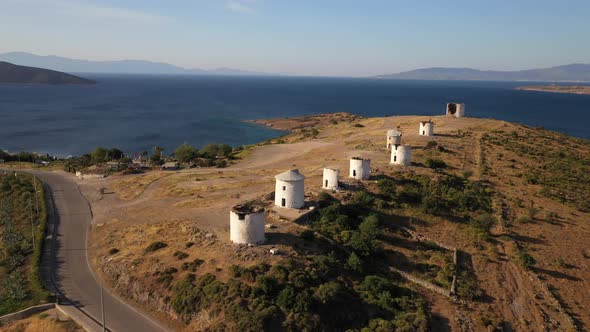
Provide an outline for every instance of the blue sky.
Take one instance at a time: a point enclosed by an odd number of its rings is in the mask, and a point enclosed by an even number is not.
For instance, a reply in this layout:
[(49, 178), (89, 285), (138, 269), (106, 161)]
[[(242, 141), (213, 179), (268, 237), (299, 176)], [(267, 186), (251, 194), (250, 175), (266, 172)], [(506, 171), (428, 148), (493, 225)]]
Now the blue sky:
[(0, 0), (0, 52), (23, 51), (39, 54), (98, 60), (137, 59), (166, 62), (190, 68), (205, 68), (228, 67), (277, 73), (305, 75), (360, 76), (390, 73), (419, 68), (437, 66), (502, 70), (525, 69), (571, 63), (590, 63), (590, 1), (586, 0), (361, 0), (77, 0)]

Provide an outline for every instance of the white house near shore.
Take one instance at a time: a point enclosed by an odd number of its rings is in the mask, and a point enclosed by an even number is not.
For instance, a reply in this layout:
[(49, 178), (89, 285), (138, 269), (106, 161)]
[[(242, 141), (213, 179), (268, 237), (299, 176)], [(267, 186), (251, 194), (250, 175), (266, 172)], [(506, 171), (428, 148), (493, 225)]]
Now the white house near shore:
[(299, 209), (304, 207), (304, 181), (305, 177), (300, 173), (298, 169), (293, 169), (279, 174), (275, 176), (276, 181), (275, 192), (275, 205), (282, 207)]
[(166, 162), (159, 168), (162, 170), (177, 170), (179, 167), (180, 166), (178, 162), (172, 161), (168, 161), (170, 162)]
[(235, 205), (230, 211), (230, 239), (233, 243), (242, 244), (259, 244), (265, 242), (265, 208), (255, 203), (246, 203), (248, 204)]
[(411, 164), (411, 146), (409, 145), (395, 145), (392, 147), (391, 154), (391, 158), (390, 163), (393, 164), (406, 166), (410, 166)]
[(460, 103), (450, 102), (451, 103), (447, 103), (446, 110), (446, 115), (450, 115), (458, 118), (461, 117), (465, 116), (465, 105), (464, 103)]
[(322, 188), (330, 190), (337, 190), (338, 188), (339, 176), (339, 169), (331, 168), (324, 168), (323, 171), (323, 175)]
[(387, 131), (386, 136), (386, 149), (390, 149), (392, 145), (401, 144), (401, 139), (402, 133), (396, 130), (392, 129), (391, 129)]
[(420, 123), (419, 134), (422, 136), (434, 136), (434, 123), (430, 120), (426, 121), (421, 121)]
[(365, 159), (358, 157), (354, 157), (350, 159), (350, 166), (349, 177), (353, 178), (357, 180), (368, 180), (370, 177), (370, 159)]

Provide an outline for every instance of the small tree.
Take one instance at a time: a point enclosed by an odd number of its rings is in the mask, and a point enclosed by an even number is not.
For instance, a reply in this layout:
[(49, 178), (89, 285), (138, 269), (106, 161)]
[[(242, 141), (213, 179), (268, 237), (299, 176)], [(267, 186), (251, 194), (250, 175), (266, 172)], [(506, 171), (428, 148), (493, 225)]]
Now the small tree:
[(341, 284), (337, 282), (332, 281), (320, 285), (315, 291), (313, 295), (314, 299), (318, 302), (324, 304), (332, 303), (337, 302), (343, 299), (344, 290)]
[(162, 153), (164, 150), (164, 148), (159, 146), (155, 146), (153, 149), (153, 155), (157, 155), (159, 159), (160, 158), (162, 157)]
[(232, 148), (230, 145), (226, 144), (220, 144), (218, 150), (218, 154), (224, 156), (224, 157), (228, 157), (232, 152)]
[(108, 150), (102, 147), (98, 147), (92, 152), (91, 157), (91, 159), (93, 163), (99, 163), (107, 161), (108, 157)]
[(263, 293), (267, 294), (271, 294), (277, 287), (277, 282), (275, 278), (270, 276), (264, 275), (258, 275), (256, 278), (256, 282), (257, 286), (261, 289)]
[(219, 152), (219, 146), (216, 144), (206, 144), (199, 152), (206, 158), (207, 158), (211, 159), (216, 158)]
[(107, 158), (110, 159), (118, 160), (123, 158), (124, 154), (122, 150), (115, 148), (113, 148), (107, 151)]
[(159, 154), (153, 154), (150, 158), (150, 160), (151, 164), (155, 166), (162, 165), (164, 162), (163, 158), (162, 160)]
[(387, 179), (382, 179), (378, 180), (377, 185), (380, 194), (388, 197), (391, 198), (395, 197), (396, 193), (396, 184), (393, 180), (389, 179), (385, 178)]
[(359, 272), (362, 272), (362, 260), (353, 252), (349, 257), (347, 261), (347, 265), (351, 270)]
[(425, 161), (425, 165), (430, 168), (436, 169), (440, 169), (448, 167), (447, 166), (447, 165), (443, 160), (436, 158), (430, 158)]
[(186, 143), (185, 143), (177, 147), (174, 151), (174, 155), (177, 160), (182, 163), (187, 163), (196, 158), (197, 156), (197, 150), (193, 147), (190, 145)]

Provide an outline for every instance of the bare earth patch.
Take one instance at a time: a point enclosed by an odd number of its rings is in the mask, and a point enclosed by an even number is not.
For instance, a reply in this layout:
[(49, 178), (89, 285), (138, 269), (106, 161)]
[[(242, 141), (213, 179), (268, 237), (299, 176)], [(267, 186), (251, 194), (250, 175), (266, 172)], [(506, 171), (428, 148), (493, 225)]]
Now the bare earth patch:
[(84, 330), (77, 324), (67, 317), (62, 317), (62, 315), (57, 313), (55, 309), (52, 309), (25, 319), (19, 320), (2, 327), (0, 327), (0, 332), (38, 332), (40, 331), (45, 332), (83, 332)]

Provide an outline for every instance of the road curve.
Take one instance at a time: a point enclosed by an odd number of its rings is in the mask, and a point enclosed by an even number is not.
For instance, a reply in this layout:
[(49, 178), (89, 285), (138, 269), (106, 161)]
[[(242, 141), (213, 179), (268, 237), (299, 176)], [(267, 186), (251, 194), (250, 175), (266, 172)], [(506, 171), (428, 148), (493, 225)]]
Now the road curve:
[[(92, 219), (91, 209), (86, 199), (81, 193), (77, 184), (74, 180), (65, 175), (53, 172), (36, 171), (26, 170), (38, 177), (46, 184), (48, 203), (48, 224), (56, 226), (54, 244), (54, 248), (46, 248), (44, 256), (44, 262), (41, 273), (47, 284), (56, 287), (62, 298), (62, 303), (67, 302), (79, 309), (82, 313), (99, 324), (102, 322), (100, 295), (101, 286), (94, 275), (87, 256), (87, 235)], [(103, 293), (106, 326), (109, 331), (114, 332), (136, 331), (145, 332), (160, 332), (169, 330), (145, 314), (111, 294), (106, 289)], [(50, 226), (49, 230), (54, 229)]]

